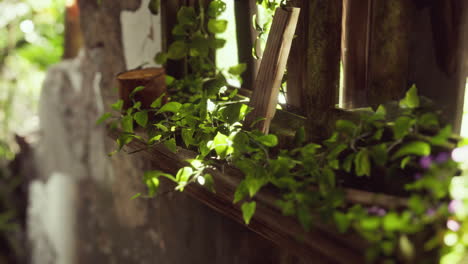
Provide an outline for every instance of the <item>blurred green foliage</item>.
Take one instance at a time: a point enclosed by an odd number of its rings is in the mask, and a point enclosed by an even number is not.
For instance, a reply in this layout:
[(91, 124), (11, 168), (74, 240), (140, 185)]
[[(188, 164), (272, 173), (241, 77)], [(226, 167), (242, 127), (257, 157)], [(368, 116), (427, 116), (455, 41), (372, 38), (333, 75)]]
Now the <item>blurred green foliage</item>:
[(63, 52), (63, 43), (65, 0), (0, 0), (0, 263), (22, 263), (27, 255), (26, 246), (21, 238), (24, 234), (20, 224), (25, 222), (20, 212), (25, 210), (19, 200), (27, 198), (18, 194), (23, 182), (21, 177), (8, 170), (8, 166), (15, 157), (16, 147), (14, 143), (14, 134), (25, 135), (37, 130), (38, 126), (37, 109), (41, 87), (47, 68), (60, 60)]
[(47, 67), (59, 61), (63, 51), (64, 12), (65, 0), (0, 0), (0, 133), (0, 140), (9, 142), (13, 131), (21, 133), (29, 132), (37, 126), (37, 107), (41, 86)]

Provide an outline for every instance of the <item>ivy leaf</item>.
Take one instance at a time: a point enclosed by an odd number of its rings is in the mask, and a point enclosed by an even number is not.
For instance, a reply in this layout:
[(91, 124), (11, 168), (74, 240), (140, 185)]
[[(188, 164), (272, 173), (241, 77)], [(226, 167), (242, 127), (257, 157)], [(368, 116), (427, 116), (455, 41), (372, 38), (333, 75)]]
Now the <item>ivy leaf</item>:
[(226, 5), (223, 1), (217, 0), (213, 1), (211, 1), (208, 10), (208, 15), (213, 18), (215, 18), (222, 14), (226, 9)]
[(152, 178), (166, 177), (167, 178), (174, 182), (176, 182), (176, 180), (171, 174), (165, 173), (161, 171), (157, 170), (153, 170), (151, 171), (147, 171), (144, 173), (144, 177), (145, 179)]
[(159, 52), (155, 55), (154, 60), (156, 64), (158, 64), (162, 65), (166, 64), (168, 58), (168, 54), (163, 52)]
[(207, 189), (214, 193), (216, 193), (214, 186), (214, 180), (212, 175), (210, 174), (205, 174), (203, 177), (205, 182), (204, 185)]
[(208, 22), (208, 28), (209, 32), (215, 34), (219, 34), (225, 32), (227, 28), (228, 21), (227, 20), (223, 20), (211, 19)]
[(157, 123), (153, 125), (159, 129), (164, 132), (168, 132), (169, 130), (166, 126), (160, 123)]
[(347, 156), (343, 162), (342, 166), (345, 171), (349, 173), (351, 172), (353, 161), (355, 158), (356, 153), (352, 153)]
[(207, 42), (205, 38), (200, 36), (197, 36), (191, 41), (190, 46), (190, 56), (194, 57), (199, 56), (205, 57), (209, 55), (209, 45), (206, 44), (206, 41)]
[(193, 173), (193, 169), (190, 167), (185, 167), (180, 169), (176, 175), (176, 181), (179, 182), (188, 182), (188, 181)]
[(355, 171), (357, 176), (362, 176), (367, 175), (365, 176), (370, 176), (370, 166), (369, 153), (367, 149), (361, 149), (356, 155), (355, 160), (354, 158)]
[(146, 179), (145, 182), (148, 188), (148, 196), (153, 197), (156, 195), (159, 185), (159, 179), (155, 177), (151, 177)]
[(247, 65), (248, 64), (242, 63), (235, 66), (230, 67), (228, 71), (230, 74), (235, 75), (240, 75), (245, 72), (245, 70), (247, 69)]
[(143, 86), (139, 86), (134, 89), (132, 91), (129, 96), (129, 98), (133, 99), (136, 93), (137, 93), (143, 90), (144, 89), (146, 88)]
[(173, 84), (175, 80), (175, 78), (169, 75), (166, 75), (165, 80), (166, 85), (169, 86)]
[(183, 128), (181, 132), (181, 135), (185, 145), (188, 147), (193, 143), (193, 135), (195, 131), (192, 129), (187, 128)]
[(387, 145), (384, 143), (377, 145), (371, 147), (370, 152), (371, 156), (375, 163), (376, 164), (380, 166), (384, 166), (386, 163), (388, 158)]
[(148, 121), (148, 112), (146, 111), (139, 111), (141, 112), (136, 112), (133, 117), (137, 124), (144, 128), (146, 128)]
[(446, 143), (448, 139), (452, 136), (452, 126), (450, 125), (448, 125), (441, 129), (437, 135), (431, 138), (430, 142), (434, 145), (442, 145)]
[(419, 214), (419, 215), (424, 213), (426, 207), (422, 198), (418, 195), (412, 195), (408, 201), (408, 205), (412, 212)]
[(258, 142), (259, 142), (264, 145), (268, 147), (275, 147), (278, 143), (278, 139), (276, 135), (270, 134), (268, 135), (263, 135), (257, 138)]
[(183, 6), (179, 9), (179, 10), (177, 14), (177, 19), (180, 25), (188, 25), (195, 24), (195, 23), (197, 19), (197, 15), (194, 8), (193, 7)]
[(338, 211), (335, 211), (333, 215), (333, 216), (339, 232), (341, 233), (345, 233), (348, 229), (350, 225), (350, 222), (346, 214), (343, 213)]
[(416, 121), (413, 119), (406, 116), (401, 116), (403, 117), (399, 117), (395, 122), (395, 124), (393, 127), (394, 138), (397, 140), (401, 139), (405, 136), (410, 133), (411, 128), (415, 123)]
[(182, 106), (182, 104), (177, 102), (170, 102), (164, 105), (158, 110), (157, 114), (167, 112), (178, 113)]
[(250, 223), (251, 219), (255, 212), (256, 208), (256, 202), (254, 201), (250, 202), (247, 202), (243, 203), (242, 208), (241, 206), (244, 221), (247, 225)]
[(104, 113), (104, 114), (100, 116), (96, 122), (96, 125), (99, 125), (103, 123), (111, 117), (112, 117), (112, 114), (110, 113)]
[(164, 98), (165, 94), (164, 92), (161, 96), (159, 96), (155, 101), (154, 100), (150, 106), (152, 108), (160, 108), (162, 104), (162, 99)]
[(148, 3), (148, 8), (150, 12), (154, 15), (158, 15), (159, 14), (160, 0), (150, 0), (149, 5)]
[(217, 39), (213, 39), (210, 43), (210, 47), (214, 49), (220, 49), (224, 47), (226, 43), (226, 40), (225, 39), (221, 39), (215, 38)]
[(182, 59), (183, 58), (187, 55), (188, 47), (186, 43), (182, 41), (175, 41), (170, 45), (167, 56), (168, 56), (169, 59), (178, 60)]
[(389, 212), (383, 219), (383, 227), (385, 231), (396, 231), (402, 228), (403, 228), (406, 223), (404, 223), (403, 219), (400, 218), (397, 213), (393, 212)]
[(326, 166), (323, 170), (322, 168), (322, 182), (325, 183), (326, 188), (334, 188), (336, 184), (336, 178), (335, 174), (333, 170), (327, 167)]
[(305, 128), (306, 127), (302, 126), (301, 127), (297, 129), (295, 133), (294, 140), (296, 146), (300, 146), (304, 144), (305, 140)]
[(278, 205), (281, 209), (282, 213), (286, 216), (290, 216), (294, 215), (296, 211), (294, 201), (290, 200), (285, 201), (281, 200), (277, 200), (279, 201), (276, 201), (276, 205)]
[(309, 208), (305, 205), (300, 205), (297, 210), (297, 216), (302, 226), (306, 231), (310, 231), (312, 225), (312, 221), (313, 219)]
[(130, 198), (130, 200), (134, 200), (138, 198), (143, 194), (140, 193), (138, 193), (134, 195)]
[(382, 119), (385, 118), (385, 117), (387, 113), (386, 109), (383, 105), (379, 105), (375, 113), (377, 115), (381, 117)]
[(121, 111), (123, 107), (123, 103), (124, 103), (122, 99), (119, 100), (115, 103), (111, 105), (112, 109), (114, 109), (116, 111)]
[(420, 106), (420, 101), (417, 93), (417, 89), (415, 85), (413, 85), (406, 94), (405, 98), (401, 100), (400, 100), (399, 104), (401, 108), (409, 108), (411, 109), (416, 108)]
[(242, 120), (245, 116), (249, 107), (245, 104), (241, 103), (234, 103), (236, 104), (231, 104), (221, 110), (221, 115), (226, 122), (230, 124), (233, 124)]
[(123, 131), (128, 133), (132, 133), (134, 132), (133, 127), (133, 117), (130, 115), (125, 115), (121, 120), (121, 126)]
[(343, 133), (347, 134), (348, 136), (352, 136), (357, 127), (354, 123), (348, 120), (338, 120), (336, 123), (336, 130)]
[(366, 216), (368, 217), (363, 217), (359, 223), (362, 229), (371, 231), (375, 230), (379, 227), (381, 223), (381, 219), (379, 217), (373, 216)]
[(234, 202), (234, 204), (240, 201), (245, 198), (248, 194), (248, 192), (247, 185), (245, 180), (244, 180), (240, 182), (240, 183), (237, 187), (234, 196), (233, 204)]
[(219, 156), (222, 158), (226, 157), (229, 153), (228, 154), (229, 146), (229, 138), (225, 135), (219, 132), (218, 132), (213, 141), (213, 146), (218, 156)]
[(175, 153), (177, 152), (177, 148), (175, 139), (173, 138), (170, 139), (166, 141), (164, 141), (164, 145), (172, 152)]
[(410, 156), (406, 156), (408, 157), (403, 158), (400, 164), (400, 168), (403, 169), (405, 169), (407, 165), (411, 160), (413, 158)]
[(439, 123), (437, 115), (436, 115), (433, 113), (424, 113), (418, 120), (418, 124), (423, 127), (428, 128), (435, 128), (439, 127)]
[(119, 150), (123, 148), (124, 145), (131, 143), (135, 136), (127, 134), (123, 134), (117, 139), (117, 143), (119, 147)]
[(430, 155), (431, 150), (431, 146), (427, 143), (422, 141), (414, 141), (404, 145), (392, 156), (392, 160), (394, 160), (400, 157), (408, 155), (426, 156)]

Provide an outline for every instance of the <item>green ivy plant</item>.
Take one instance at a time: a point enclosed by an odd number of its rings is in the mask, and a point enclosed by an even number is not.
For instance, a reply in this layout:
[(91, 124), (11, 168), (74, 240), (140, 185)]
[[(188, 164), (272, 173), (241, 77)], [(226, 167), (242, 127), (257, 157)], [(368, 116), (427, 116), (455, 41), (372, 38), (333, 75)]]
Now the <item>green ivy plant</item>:
[[(148, 148), (163, 144), (171, 151), (177, 152), (178, 146), (192, 150), (198, 154), (174, 175), (155, 170), (145, 172), (143, 179), (148, 188), (148, 193), (134, 196), (153, 197), (157, 195), (161, 176), (175, 182), (177, 191), (182, 191), (190, 184), (200, 184), (213, 191), (212, 169), (228, 165), (238, 168), (245, 176), (236, 189), (233, 203), (239, 203), (247, 225), (254, 215), (256, 207), (255, 196), (265, 185), (275, 186), (279, 193), (277, 204), (283, 214), (296, 217), (305, 230), (310, 230), (317, 221), (334, 223), (337, 230), (342, 233), (351, 232), (357, 233), (371, 243), (366, 255), (369, 261), (384, 260), (388, 263), (397, 263), (397, 255), (399, 260), (435, 263), (442, 256), (452, 261), (468, 243), (468, 228), (461, 224), (468, 215), (468, 196), (452, 190), (454, 181), (460, 181), (460, 164), (450, 156), (458, 141), (453, 139), (451, 127), (443, 124), (428, 102), (417, 95), (417, 89), (413, 86), (402, 100), (380, 106), (376, 109), (360, 109), (353, 120), (337, 120), (334, 134), (322, 142), (305, 142), (303, 129), (298, 130), (294, 139), (294, 148), (278, 149), (278, 137), (272, 134), (267, 135), (243, 126), (243, 120), (250, 110), (246, 100), (227, 88), (226, 75), (239, 77), (246, 68), (243, 63), (225, 70), (217, 68), (210, 56), (226, 42), (215, 37), (226, 29), (227, 21), (217, 19), (225, 9), (224, 1), (215, 0), (206, 8), (181, 7), (177, 16), (178, 23), (173, 30), (175, 40), (166, 53), (159, 53), (155, 59), (163, 65), (168, 60), (183, 60), (185, 73), (182, 79), (167, 77), (171, 100), (163, 105), (163, 95), (153, 102), (150, 109), (142, 109), (140, 102), (134, 100), (134, 95), (142, 91), (145, 87), (136, 87), (130, 96), (133, 105), (125, 110), (121, 100), (112, 105), (117, 114), (110, 125), (122, 132), (117, 141), (119, 150), (134, 140), (144, 142)], [(387, 208), (352, 204), (345, 198), (346, 188), (354, 182), (374, 182), (397, 187), (383, 188), (407, 199), (407, 206), (391, 206)], [(102, 123), (114, 115), (106, 114), (97, 122)], [(461, 205), (455, 210), (454, 201)], [(144, 133), (136, 133), (138, 126)]]

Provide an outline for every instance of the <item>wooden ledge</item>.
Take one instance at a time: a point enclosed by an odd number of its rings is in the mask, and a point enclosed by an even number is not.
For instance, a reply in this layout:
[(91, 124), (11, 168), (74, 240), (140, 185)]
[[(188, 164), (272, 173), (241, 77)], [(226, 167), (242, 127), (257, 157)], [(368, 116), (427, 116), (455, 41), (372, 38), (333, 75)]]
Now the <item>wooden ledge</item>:
[[(338, 234), (332, 228), (325, 225), (317, 225), (310, 232), (306, 233), (300, 224), (292, 217), (285, 217), (274, 204), (276, 195), (273, 189), (265, 188), (256, 195), (257, 206), (255, 214), (248, 228), (282, 248), (312, 263), (318, 259), (322, 259), (326, 263), (364, 264), (364, 251), (367, 245), (360, 237)], [(240, 204), (233, 204), (234, 191), (243, 177), (241, 172), (233, 167), (225, 166), (224, 173), (216, 170), (212, 172), (216, 194), (197, 184), (191, 184), (183, 191), (218, 212), (244, 225)], [(164, 146), (159, 145), (147, 150), (145, 143), (138, 141), (134, 141), (125, 147), (128, 152), (140, 150), (140, 154), (150, 161), (153, 169), (175, 174), (179, 168), (189, 165), (185, 160), (196, 156), (194, 152), (179, 148), (177, 153), (173, 153)], [(118, 139), (118, 131), (109, 131), (109, 136), (113, 139)], [(163, 184), (174, 184), (168, 180), (163, 179)]]

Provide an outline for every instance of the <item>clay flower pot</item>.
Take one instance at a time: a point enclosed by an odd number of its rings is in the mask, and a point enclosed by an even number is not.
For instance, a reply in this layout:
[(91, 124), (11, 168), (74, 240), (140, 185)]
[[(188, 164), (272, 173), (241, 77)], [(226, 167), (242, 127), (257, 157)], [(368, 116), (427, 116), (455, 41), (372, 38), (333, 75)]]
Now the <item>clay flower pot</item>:
[(119, 83), (119, 93), (120, 99), (122, 99), (124, 103), (123, 108), (126, 109), (133, 105), (129, 96), (136, 87), (142, 86), (146, 87), (141, 91), (137, 92), (134, 97), (134, 100), (142, 103), (141, 109), (149, 109), (152, 102), (158, 98), (164, 93), (166, 94), (162, 101), (163, 105), (167, 100), (167, 96), (165, 69), (163, 68), (148, 68), (144, 69), (139, 69), (122, 72), (117, 75), (117, 79)]

